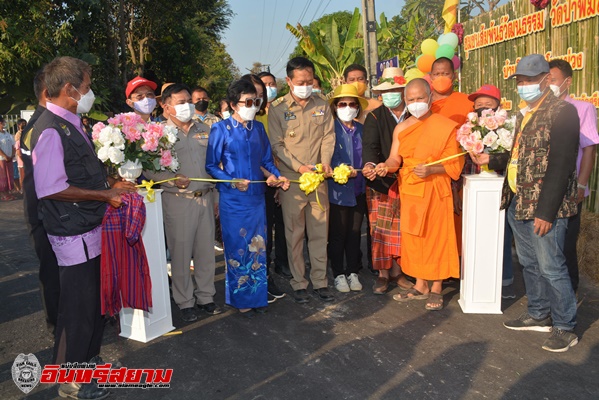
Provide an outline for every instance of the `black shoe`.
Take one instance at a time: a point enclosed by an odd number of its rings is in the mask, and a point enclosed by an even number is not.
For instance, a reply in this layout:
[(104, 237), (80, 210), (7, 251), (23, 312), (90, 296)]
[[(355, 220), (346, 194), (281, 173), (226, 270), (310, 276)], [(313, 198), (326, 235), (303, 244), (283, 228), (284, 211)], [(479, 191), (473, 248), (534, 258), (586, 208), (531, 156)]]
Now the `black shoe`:
[(222, 313), (222, 309), (213, 302), (202, 305), (197, 305), (200, 310), (202, 310), (211, 315), (217, 315), (221, 313)]
[(502, 286), (502, 298), (505, 299), (515, 299), (516, 297), (515, 291), (514, 290), (513, 285), (505, 285), (507, 286)]
[(318, 296), (320, 299), (326, 302), (330, 302), (334, 300), (335, 298), (333, 294), (331, 293), (327, 287), (323, 287), (325, 288), (315, 289), (314, 291)]
[(255, 308), (253, 309), (255, 313), (260, 314), (264, 314), (268, 311), (268, 307), (266, 305), (265, 307), (261, 307)]
[(268, 293), (272, 296), (278, 299), (285, 297), (286, 294), (278, 288), (276, 284), (271, 276), (269, 276), (268, 281)]
[(106, 398), (111, 393), (104, 389), (98, 387), (96, 383), (79, 384), (77, 383), (68, 383), (59, 385), (58, 392), (59, 396), (63, 398), (79, 399), (84, 400), (98, 400)]
[(288, 265), (284, 264), (282, 265), (275, 262), (275, 266), (274, 271), (278, 274), (287, 279), (291, 279), (293, 277), (290, 270)]
[(572, 331), (568, 331), (557, 328), (553, 328), (552, 334), (549, 338), (545, 340), (542, 346), (543, 349), (548, 351), (555, 352), (565, 352), (571, 347), (575, 346), (578, 342), (578, 338), (576, 334)]
[(197, 320), (198, 318), (196, 313), (193, 307), (182, 309), (181, 310), (181, 317), (183, 321), (188, 322), (193, 322)]
[(527, 313), (523, 313), (518, 319), (504, 322), (503, 324), (506, 328), (514, 330), (530, 331), (547, 332), (551, 332), (552, 328), (552, 322), (549, 316), (543, 319), (535, 319)]
[(294, 293), (294, 299), (297, 303), (301, 304), (308, 303), (309, 301), (309, 296), (306, 289), (299, 289), (301, 290), (296, 290)]

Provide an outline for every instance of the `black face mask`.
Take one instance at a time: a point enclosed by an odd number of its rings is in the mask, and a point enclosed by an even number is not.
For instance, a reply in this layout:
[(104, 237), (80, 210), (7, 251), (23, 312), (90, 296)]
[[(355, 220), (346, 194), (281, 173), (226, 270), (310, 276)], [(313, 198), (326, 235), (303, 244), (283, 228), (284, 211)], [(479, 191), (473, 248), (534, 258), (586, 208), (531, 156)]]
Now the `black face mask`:
[(482, 112), (485, 110), (491, 110), (495, 112), (497, 112), (497, 111), (499, 107), (494, 107), (496, 108), (479, 108), (474, 110), (480, 118), (482, 116)]
[(201, 100), (196, 103), (195, 104), (195, 109), (200, 112), (204, 112), (206, 111), (208, 107), (209, 101), (205, 100)]

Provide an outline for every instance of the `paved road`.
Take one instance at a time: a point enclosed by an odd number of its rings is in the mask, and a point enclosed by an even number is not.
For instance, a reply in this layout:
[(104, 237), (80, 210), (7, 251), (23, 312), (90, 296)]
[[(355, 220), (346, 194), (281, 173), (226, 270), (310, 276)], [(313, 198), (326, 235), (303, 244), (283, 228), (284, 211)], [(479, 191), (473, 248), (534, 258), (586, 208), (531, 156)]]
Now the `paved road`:
[[(517, 317), (526, 307), (521, 278), (517, 275), (517, 299), (503, 303), (504, 315), (483, 315), (463, 314), (457, 302), (459, 295), (458, 282), (445, 285), (444, 293), (447, 306), (440, 312), (425, 312), (423, 302), (395, 303), (390, 296), (373, 296), (370, 289), (375, 279), (364, 271), (360, 275), (366, 289), (358, 293), (336, 294), (336, 302), (327, 305), (314, 298), (307, 305), (296, 305), (289, 296), (272, 305), (268, 313), (249, 320), (241, 317), (231, 309), (216, 317), (204, 316), (194, 324), (183, 323), (173, 305), (174, 326), (183, 334), (163, 337), (146, 344), (119, 338), (115, 325), (107, 325), (102, 352), (104, 360), (118, 360), (129, 368), (174, 368), (171, 389), (113, 389), (111, 399), (400, 399), (599, 399), (599, 289), (583, 280), (579, 295), (581, 301), (577, 331), (581, 337), (580, 344), (563, 354), (552, 354), (541, 349), (541, 343), (548, 334), (509, 331), (501, 326), (504, 319)], [(50, 362), (53, 342), (45, 327), (37, 278), (37, 261), (29, 243), (23, 222), (21, 201), (0, 202), (0, 399), (23, 398), (12, 380), (10, 369), (18, 353), (34, 353), (43, 365)], [(57, 399), (56, 386), (40, 385), (26, 397), (32, 399)], [(223, 303), (224, 293), (222, 256), (217, 266), (217, 302)], [(290, 293), (290, 286), (277, 276), (280, 286)]]

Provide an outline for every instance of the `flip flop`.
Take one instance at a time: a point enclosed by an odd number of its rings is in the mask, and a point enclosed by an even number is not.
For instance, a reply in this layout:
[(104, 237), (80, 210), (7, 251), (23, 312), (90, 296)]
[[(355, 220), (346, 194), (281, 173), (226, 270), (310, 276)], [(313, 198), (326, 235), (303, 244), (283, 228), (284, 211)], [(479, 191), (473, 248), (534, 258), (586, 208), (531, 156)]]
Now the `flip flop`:
[(409, 290), (414, 287), (414, 284), (413, 283), (408, 281), (408, 285), (407, 286), (400, 284), (399, 280), (403, 275), (401, 274), (394, 277), (390, 277), (389, 282), (395, 284), (400, 290), (405, 291)]
[(393, 299), (399, 302), (406, 302), (414, 300), (425, 300), (429, 298), (429, 293), (424, 294), (413, 287), (409, 289), (408, 289), (406, 293), (400, 293), (393, 296)]
[[(429, 295), (429, 300), (425, 306), (425, 310), (435, 311), (443, 309), (443, 298), (442, 294), (438, 293), (434, 293), (432, 291)], [(428, 304), (437, 304), (433, 306), (432, 306)]]

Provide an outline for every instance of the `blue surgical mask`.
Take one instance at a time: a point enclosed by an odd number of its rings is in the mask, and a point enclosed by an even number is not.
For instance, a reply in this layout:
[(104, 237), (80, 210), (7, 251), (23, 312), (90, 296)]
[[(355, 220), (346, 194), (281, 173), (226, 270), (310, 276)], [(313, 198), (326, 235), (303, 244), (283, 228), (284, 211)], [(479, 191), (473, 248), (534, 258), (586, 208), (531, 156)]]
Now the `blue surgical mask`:
[(278, 87), (274, 87), (268, 86), (267, 88), (266, 86), (267, 94), (267, 100), (268, 102), (272, 102), (277, 96), (278, 93), (277, 88)]
[(384, 93), (382, 94), (383, 104), (387, 107), (391, 109), (395, 109), (396, 108), (401, 104), (402, 100), (402, 94), (398, 92), (393, 92), (389, 93)]
[(547, 75), (538, 83), (534, 84), (517, 86), (517, 90), (519, 95), (521, 99), (528, 103), (533, 103), (537, 100), (542, 96), (542, 92), (540, 88), (540, 83), (545, 79)]

